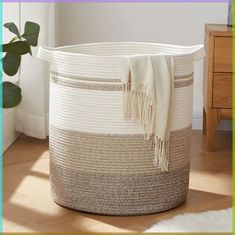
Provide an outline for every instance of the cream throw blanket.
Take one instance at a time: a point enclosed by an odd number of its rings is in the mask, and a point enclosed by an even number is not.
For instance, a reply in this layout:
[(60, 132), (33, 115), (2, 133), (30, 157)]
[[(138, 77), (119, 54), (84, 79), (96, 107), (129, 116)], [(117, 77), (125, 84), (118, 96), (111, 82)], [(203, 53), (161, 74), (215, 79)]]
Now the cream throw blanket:
[(169, 143), (170, 129), (169, 125), (171, 119), (172, 101), (174, 85), (174, 63), (173, 56), (160, 54), (158, 55), (140, 55), (128, 56), (121, 60), (121, 67), (122, 83), (124, 84), (123, 107), (124, 116), (127, 120), (130, 119), (139, 121), (144, 125), (146, 133), (146, 138), (148, 141), (152, 135), (155, 152), (154, 164), (159, 167), (163, 171), (168, 171), (169, 153)]

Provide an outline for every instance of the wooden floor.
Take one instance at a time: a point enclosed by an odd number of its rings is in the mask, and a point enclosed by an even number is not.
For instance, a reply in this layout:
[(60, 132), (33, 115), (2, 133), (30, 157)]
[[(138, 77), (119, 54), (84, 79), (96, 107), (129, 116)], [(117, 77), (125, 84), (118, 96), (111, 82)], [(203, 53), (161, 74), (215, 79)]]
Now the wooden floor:
[(105, 216), (83, 213), (70, 210), (61, 207), (55, 204), (51, 198), (50, 194), (48, 160), (49, 162), (48, 141), (44, 140), (38, 140), (21, 135), (9, 150), (4, 155), (3, 186), (4, 186), (3, 197), (3, 228), (4, 232), (125, 232), (142, 231), (159, 221), (185, 212), (195, 212), (226, 208), (231, 207), (232, 181), (232, 176), (231, 132), (218, 132), (216, 144), (217, 148), (215, 152), (210, 153), (203, 150), (204, 136), (198, 131), (193, 132), (192, 153), (192, 158), (190, 180), (190, 188), (187, 201), (176, 209), (161, 213), (144, 216), (131, 216), (127, 217), (109, 216)]

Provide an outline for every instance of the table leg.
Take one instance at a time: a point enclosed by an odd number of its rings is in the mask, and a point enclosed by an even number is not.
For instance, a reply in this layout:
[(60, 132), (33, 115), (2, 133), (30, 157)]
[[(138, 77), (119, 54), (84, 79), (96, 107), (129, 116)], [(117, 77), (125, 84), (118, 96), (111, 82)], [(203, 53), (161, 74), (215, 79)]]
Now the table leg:
[(215, 139), (216, 130), (219, 119), (219, 113), (217, 109), (208, 109), (205, 115), (206, 115), (206, 123), (205, 127), (206, 131), (206, 149), (209, 151), (214, 151)]
[(206, 134), (206, 113), (204, 107), (203, 110), (203, 134)]

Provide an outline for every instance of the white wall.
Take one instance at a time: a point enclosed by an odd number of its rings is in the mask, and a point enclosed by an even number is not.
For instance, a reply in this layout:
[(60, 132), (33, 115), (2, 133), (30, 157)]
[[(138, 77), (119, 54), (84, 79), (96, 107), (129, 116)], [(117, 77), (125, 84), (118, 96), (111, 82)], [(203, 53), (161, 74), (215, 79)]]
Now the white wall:
[[(63, 45), (92, 42), (115, 41), (135, 41), (158, 42), (183, 45), (191, 45), (204, 43), (204, 27), (206, 23), (226, 23), (227, 19), (227, 3), (58, 3), (58, 20), (57, 31), (58, 29), (57, 45)], [(194, 118), (193, 125), (195, 129), (201, 129), (202, 117), (202, 91), (203, 65), (202, 61), (195, 64), (194, 101)], [(227, 122), (221, 127), (224, 129), (230, 128)]]
[(16, 118), (15, 125), (16, 130), (32, 137), (44, 139), (48, 133), (48, 115), (49, 97), (48, 99), (49, 91), (49, 65), (37, 57), (38, 48), (42, 45), (54, 46), (55, 28), (55, 17), (54, 10), (55, 3), (51, 2), (40, 3), (34, 2), (31, 3), (27, 2), (21, 2), (21, 15), (20, 17), (22, 30), (24, 30), (25, 22), (30, 21), (40, 24), (40, 30), (37, 47), (32, 47), (32, 56), (28, 55), (22, 55), (20, 77), (20, 86), (22, 90), (22, 100), (15, 110), (15, 114)]
[[(3, 17), (2, 21), (4, 25), (4, 23), (13, 22), (19, 27), (19, 3), (5, 3), (4, 1), (3, 6)], [(3, 34), (3, 38), (2, 39), (4, 43), (6, 43), (10, 41), (15, 35), (14, 34), (10, 32), (4, 26), (2, 29)], [(14, 81), (18, 80), (19, 75), (18, 72), (15, 76), (11, 77), (10, 77), (5, 74), (3, 74), (4, 80)]]
[[(49, 66), (41, 60), (36, 57), (38, 47), (32, 49), (33, 57), (26, 55), (22, 56), (21, 63), (20, 77), (18, 72), (17, 76), (11, 77), (3, 74), (3, 80), (9, 80), (19, 84), (22, 89), (22, 94), (23, 98), (21, 103), (17, 108), (11, 109), (3, 109), (3, 151), (5, 151), (13, 142), (20, 132), (39, 138), (45, 138), (47, 135), (48, 117), (47, 113), (48, 107), (48, 77), (49, 75), (48, 70)], [(55, 3), (28, 3), (22, 2), (20, 5), (18, 1), (15, 3), (3, 3), (3, 24), (7, 22), (14, 22), (19, 28), (21, 22), (21, 34), (24, 29), (24, 25), (26, 21), (33, 21), (39, 23), (41, 27), (39, 37), (39, 45), (43, 45), (54, 46), (55, 28), (55, 24), (54, 9)], [(3, 42), (6, 43), (10, 41), (14, 36), (14, 34), (10, 33), (7, 29), (3, 28)], [(19, 132), (14, 131), (19, 129)]]
[[(17, 134), (14, 129), (15, 125), (14, 121), (15, 117), (14, 113), (14, 109), (3, 109), (3, 152), (9, 147), (16, 138), (18, 136), (18, 132)], [(3, 24), (9, 22), (14, 22), (18, 27), (19, 25), (19, 3), (3, 3)], [(11, 40), (14, 36), (14, 34), (10, 33), (7, 29), (3, 28), (3, 42), (6, 43)], [(14, 77), (10, 77), (4, 74), (3, 75), (3, 80), (8, 80), (12, 82), (17, 83), (19, 76), (17, 73)]]
[[(3, 20), (2, 18), (3, 24), (9, 22), (14, 22), (18, 27), (19, 25), (19, 3), (9, 3), (3, 2)], [(6, 42), (10, 40), (14, 34), (10, 33), (7, 29), (3, 29), (3, 42)]]

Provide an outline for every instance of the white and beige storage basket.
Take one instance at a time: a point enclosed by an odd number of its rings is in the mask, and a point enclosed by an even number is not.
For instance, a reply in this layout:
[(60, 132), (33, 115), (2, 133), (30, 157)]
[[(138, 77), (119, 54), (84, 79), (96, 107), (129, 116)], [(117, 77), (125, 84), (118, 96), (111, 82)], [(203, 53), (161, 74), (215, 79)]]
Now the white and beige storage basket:
[[(41, 47), (39, 51), (39, 57), (50, 62), (50, 116), (49, 120), (50, 158), (50, 179), (53, 199), (60, 205), (78, 210), (95, 213), (115, 215), (134, 215), (158, 212), (173, 208), (185, 201), (187, 195), (189, 179), (191, 131), (192, 117), (193, 73), (193, 62), (200, 59), (204, 56), (203, 45), (187, 47), (159, 44), (128, 42), (119, 43), (98, 43), (52, 48)], [(150, 141), (144, 140), (144, 130), (141, 124), (124, 120), (122, 109), (122, 87), (120, 79), (120, 58), (127, 55), (140, 54), (157, 54), (164, 53), (174, 55), (175, 67), (175, 90), (173, 108), (173, 117), (171, 123), (169, 172), (163, 172), (153, 165), (154, 155), (154, 150), (150, 148)]]

